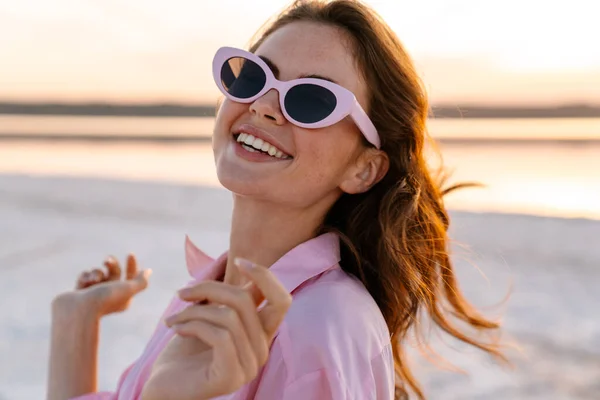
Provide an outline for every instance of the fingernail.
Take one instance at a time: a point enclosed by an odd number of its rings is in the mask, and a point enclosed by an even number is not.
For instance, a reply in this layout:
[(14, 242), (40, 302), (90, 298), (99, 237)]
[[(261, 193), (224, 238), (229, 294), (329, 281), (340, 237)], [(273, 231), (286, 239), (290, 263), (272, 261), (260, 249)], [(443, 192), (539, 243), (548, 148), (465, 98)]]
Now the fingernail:
[(152, 274), (152, 269), (146, 269), (145, 271), (144, 269), (144, 274), (146, 278), (149, 278)]
[(179, 296), (180, 297), (182, 298), (188, 296), (190, 293), (190, 289), (188, 288), (181, 288), (183, 289), (179, 289), (177, 292)]
[(250, 288), (253, 284), (253, 282), (251, 281), (243, 285), (242, 289), (246, 290)]
[(253, 269), (255, 267), (255, 263), (252, 262), (243, 258), (237, 257), (234, 259), (234, 263), (239, 267), (244, 269), (249, 270)]

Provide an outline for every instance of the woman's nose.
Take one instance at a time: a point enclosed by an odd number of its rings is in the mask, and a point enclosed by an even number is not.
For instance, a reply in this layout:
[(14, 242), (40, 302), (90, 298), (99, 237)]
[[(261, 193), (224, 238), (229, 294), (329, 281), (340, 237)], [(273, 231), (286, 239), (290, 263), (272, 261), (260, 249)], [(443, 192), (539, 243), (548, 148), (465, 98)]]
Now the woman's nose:
[(249, 108), (251, 112), (261, 118), (267, 119), (278, 125), (281, 125), (285, 123), (285, 118), (280, 108), (279, 97), (279, 93), (274, 89), (271, 90), (253, 102)]

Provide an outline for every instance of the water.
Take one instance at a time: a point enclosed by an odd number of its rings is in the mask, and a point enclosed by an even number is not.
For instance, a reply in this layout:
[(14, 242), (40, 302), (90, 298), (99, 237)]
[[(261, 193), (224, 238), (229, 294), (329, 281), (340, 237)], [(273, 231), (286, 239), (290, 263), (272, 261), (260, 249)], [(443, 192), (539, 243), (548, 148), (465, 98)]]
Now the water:
[[(429, 126), (432, 136), (442, 140), (441, 147), (445, 165), (453, 172), (453, 181), (476, 181), (486, 184), (486, 188), (464, 190), (448, 196), (447, 205), (453, 209), (534, 214), (548, 216), (600, 218), (600, 119), (549, 119), (465, 120), (433, 120)], [(210, 145), (204, 140), (209, 138), (213, 122), (212, 118), (136, 118), (90, 117), (0, 116), (0, 138), (4, 135), (39, 137), (58, 134), (64, 138), (92, 136), (99, 138), (145, 138), (144, 142), (34, 141), (0, 141), (0, 173), (24, 173), (38, 175), (58, 175), (149, 180), (199, 184), (218, 186)], [(175, 139), (198, 140), (186, 143)]]
[[(171, 118), (72, 116), (40, 116), (0, 115), (0, 135), (12, 134), (25, 136), (30, 135), (45, 136), (43, 135), (86, 136), (102, 135), (116, 138), (126, 136), (148, 138), (166, 136), (177, 138), (209, 137), (212, 131), (213, 118), (185, 118), (177, 117)], [(498, 140), (527, 140), (600, 140), (600, 118), (580, 119), (557, 119), (434, 119), (429, 121), (429, 128), (432, 135), (439, 139)]]

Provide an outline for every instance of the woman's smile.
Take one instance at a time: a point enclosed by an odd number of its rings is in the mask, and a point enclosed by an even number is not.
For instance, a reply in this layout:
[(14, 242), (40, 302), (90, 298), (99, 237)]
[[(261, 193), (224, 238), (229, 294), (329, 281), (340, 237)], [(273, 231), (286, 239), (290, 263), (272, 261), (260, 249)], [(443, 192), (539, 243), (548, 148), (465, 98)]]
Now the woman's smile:
[(270, 156), (271, 158), (282, 159), (287, 159), (291, 157), (284, 153), (279, 149), (273, 145), (266, 141), (260, 138), (254, 136), (250, 134), (244, 132), (234, 136), (235, 141), (240, 144), (242, 148), (252, 153), (259, 153)]
[(289, 151), (272, 135), (261, 130), (250, 124), (243, 124), (234, 130), (232, 137), (236, 155), (252, 162), (275, 162), (289, 160), (293, 158)]

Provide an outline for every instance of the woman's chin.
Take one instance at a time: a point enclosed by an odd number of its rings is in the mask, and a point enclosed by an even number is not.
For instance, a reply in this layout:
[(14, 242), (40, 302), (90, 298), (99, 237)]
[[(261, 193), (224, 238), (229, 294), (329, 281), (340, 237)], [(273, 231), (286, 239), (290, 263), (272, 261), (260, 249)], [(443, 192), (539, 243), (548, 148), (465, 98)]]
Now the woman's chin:
[(252, 196), (266, 193), (269, 189), (259, 183), (260, 179), (256, 179), (256, 177), (244, 176), (238, 173), (221, 173), (217, 172), (217, 176), (219, 181), (224, 188), (235, 194), (243, 196)]
[(272, 163), (250, 162), (237, 156), (233, 151), (227, 151), (216, 157), (216, 170), (218, 178), (222, 186), (235, 193), (256, 193), (272, 191), (275, 187), (271, 187), (272, 183), (277, 180), (278, 176), (282, 175), (282, 169)]

